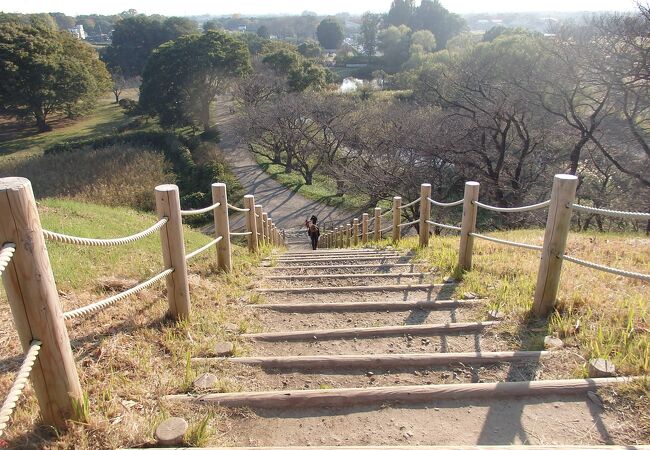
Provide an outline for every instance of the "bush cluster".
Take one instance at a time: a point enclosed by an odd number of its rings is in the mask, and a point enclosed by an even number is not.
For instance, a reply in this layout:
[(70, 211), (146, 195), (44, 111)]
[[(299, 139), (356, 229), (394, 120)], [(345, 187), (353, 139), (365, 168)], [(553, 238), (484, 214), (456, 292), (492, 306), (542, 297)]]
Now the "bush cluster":
[(200, 164), (195, 163), (192, 157), (192, 151), (197, 149), (200, 144), (200, 140), (184, 137), (171, 132), (161, 131), (137, 131), (122, 134), (103, 136), (98, 138), (82, 140), (66, 141), (52, 145), (45, 150), (46, 155), (56, 154), (84, 149), (106, 149), (117, 146), (132, 146), (146, 148), (156, 153), (162, 153), (166, 161), (169, 162), (177, 180), (181, 196), (181, 204), (184, 209), (203, 207), (211, 202), (211, 184), (215, 182), (223, 182), (227, 184), (229, 200), (233, 204), (242, 198), (243, 188), (237, 179), (229, 170), (225, 163), (217, 161), (210, 161)]

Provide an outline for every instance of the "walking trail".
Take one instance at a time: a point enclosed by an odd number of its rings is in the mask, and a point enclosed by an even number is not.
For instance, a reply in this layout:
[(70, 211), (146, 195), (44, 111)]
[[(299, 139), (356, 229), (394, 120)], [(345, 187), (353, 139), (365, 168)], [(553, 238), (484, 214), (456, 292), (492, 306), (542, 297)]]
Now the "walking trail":
[[(264, 205), (265, 209), (273, 219), (273, 223), (281, 229), (299, 229), (303, 227), (304, 221), (315, 214), (321, 223), (330, 223), (348, 219), (354, 216), (355, 212), (342, 210), (325, 204), (319, 201), (308, 199), (274, 180), (260, 168), (253, 156), (243, 143), (239, 141), (233, 126), (235, 116), (229, 112), (229, 102), (219, 101), (217, 108), (217, 120), (221, 138), (220, 146), (232, 170), (244, 187), (246, 194), (254, 194), (256, 203)], [(244, 225), (244, 217), (240, 215), (231, 218), (233, 229)]]

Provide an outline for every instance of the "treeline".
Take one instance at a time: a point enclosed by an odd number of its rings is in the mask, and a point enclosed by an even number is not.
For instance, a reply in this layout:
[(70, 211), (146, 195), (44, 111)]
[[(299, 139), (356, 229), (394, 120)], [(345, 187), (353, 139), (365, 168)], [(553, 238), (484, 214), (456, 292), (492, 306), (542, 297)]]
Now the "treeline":
[[(436, 52), (412, 73), (411, 91), (390, 97), (364, 88), (353, 97), (325, 91), (292, 92), (287, 80), (262, 65), (254, 76), (243, 82), (247, 87), (238, 97), (242, 105), (240, 128), (252, 150), (285, 167), (286, 172), (298, 171), (309, 185), (317, 172), (336, 179), (339, 192), (366, 193), (370, 203), (399, 194), (410, 200), (418, 196), (420, 183), (431, 182), (436, 199), (455, 200), (461, 196), (463, 181), (473, 179), (481, 182), (482, 198), (499, 206), (518, 206), (547, 199), (554, 173), (570, 173), (580, 176), (579, 201), (594, 206), (646, 211), (650, 208), (650, 65), (647, 58), (650, 53), (650, 12), (642, 7), (636, 15), (603, 15), (579, 24), (566, 24), (557, 28), (552, 38), (518, 29), (497, 29), (479, 42), (462, 35), (448, 49)], [(580, 227), (606, 227), (601, 216), (581, 216)], [(529, 222), (535, 216), (508, 217), (509, 225)], [(611, 220), (610, 224), (624, 226), (624, 221)]]

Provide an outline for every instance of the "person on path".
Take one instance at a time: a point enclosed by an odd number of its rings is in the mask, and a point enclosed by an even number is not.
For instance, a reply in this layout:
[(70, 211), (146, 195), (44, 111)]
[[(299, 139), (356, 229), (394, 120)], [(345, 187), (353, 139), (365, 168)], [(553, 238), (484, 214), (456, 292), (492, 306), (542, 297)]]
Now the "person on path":
[(316, 250), (318, 246), (318, 242), (320, 233), (319, 229), (317, 225), (317, 220), (316, 216), (312, 215), (310, 219), (305, 222), (307, 229), (307, 233), (311, 240), (312, 250)]

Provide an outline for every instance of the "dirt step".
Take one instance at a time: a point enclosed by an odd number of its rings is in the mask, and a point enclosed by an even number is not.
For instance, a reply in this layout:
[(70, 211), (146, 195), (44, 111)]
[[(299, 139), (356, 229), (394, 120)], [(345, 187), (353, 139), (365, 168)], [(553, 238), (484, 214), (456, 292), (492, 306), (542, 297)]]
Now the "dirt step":
[(456, 292), (458, 286), (450, 283), (434, 290), (413, 290), (373, 291), (363, 292), (351, 290), (340, 292), (310, 292), (299, 295), (292, 291), (284, 292), (262, 293), (261, 297), (267, 304), (284, 303), (313, 303), (317, 302), (328, 303), (357, 302), (400, 301), (431, 301), (449, 300), (459, 296), (463, 296), (464, 292)]
[(367, 297), (367, 301), (343, 302), (322, 303), (324, 302), (302, 303), (295, 302), (291, 303), (261, 304), (251, 305), (251, 308), (269, 310), (288, 313), (297, 313), (308, 314), (312, 313), (345, 312), (369, 312), (373, 311), (378, 312), (387, 312), (421, 310), (426, 311), (452, 309), (477, 306), (483, 303), (483, 299), (463, 300), (414, 301), (380, 301)]
[(275, 332), (242, 334), (241, 338), (270, 342), (304, 340), (355, 338), (370, 338), (386, 336), (415, 335), (421, 336), (446, 335), (461, 333), (472, 333), (481, 332), (484, 328), (495, 325), (499, 322), (488, 321), (484, 322), (450, 323), (434, 324), (392, 326), (357, 328), (311, 329), (300, 331)]
[(244, 354), (251, 354), (268, 356), (305, 355), (326, 355), (355, 354), (359, 355), (374, 354), (426, 353), (437, 352), (443, 353), (454, 352), (477, 352), (515, 350), (512, 342), (503, 338), (490, 328), (486, 328), (483, 333), (454, 335), (420, 336), (407, 335), (369, 339), (342, 339), (276, 342), (252, 341), (242, 341), (240, 345)]
[(411, 256), (403, 255), (399, 255), (397, 256), (364, 256), (320, 258), (312, 258), (285, 260), (279, 262), (277, 267), (294, 266), (292, 265), (303, 264), (319, 263), (323, 265), (330, 264), (347, 264), (351, 265), (372, 262), (376, 263), (381, 262), (398, 262), (405, 263), (410, 261)]
[(315, 271), (323, 273), (357, 273), (361, 271), (372, 271), (382, 273), (387, 273), (393, 271), (397, 271), (406, 273), (410, 272), (419, 271), (419, 263), (413, 263), (363, 264), (353, 264), (355, 265), (343, 264), (317, 265), (316, 263), (307, 265), (285, 266), (280, 267), (276, 266), (267, 267), (275, 273), (282, 272), (289, 274), (296, 273), (302, 273), (309, 274)]
[(330, 277), (309, 279), (290, 279), (286, 280), (266, 279), (260, 280), (260, 286), (262, 289), (287, 288), (325, 288), (330, 287), (365, 286), (417, 285), (439, 283), (443, 280), (439, 277), (428, 274), (427, 275), (381, 274), (377, 276), (354, 277), (346, 275), (341, 278)]
[[(274, 390), (332, 389), (351, 388), (432, 385), (472, 383), (492, 383), (508, 380), (509, 382), (556, 379), (562, 368), (541, 362), (532, 360), (478, 365), (453, 365), (448, 367), (406, 366), (394, 369), (369, 368), (363, 369), (326, 369), (316, 370), (263, 369), (259, 367), (249, 366), (235, 368), (232, 364), (224, 363), (218, 365), (201, 363), (194, 366), (202, 372), (208, 372), (216, 376), (221, 381), (213, 392), (233, 391), (260, 392)], [(199, 391), (195, 393), (206, 393), (209, 391)]]
[[(274, 257), (278, 261), (284, 260), (301, 259), (315, 259), (340, 258), (344, 259), (362, 257), (394, 256), (408, 256), (409, 253), (394, 251), (374, 251), (372, 252), (342, 252), (322, 254), (316, 252), (309, 254), (292, 254), (288, 253)], [(272, 258), (266, 258), (265, 261), (270, 261)]]
[(180, 394), (163, 396), (163, 400), (210, 404), (236, 408), (247, 407), (256, 409), (277, 408), (302, 408), (333, 407), (340, 408), (348, 406), (379, 405), (387, 403), (402, 402), (409, 404), (417, 404), (443, 400), (494, 398), (549, 395), (577, 395), (603, 387), (621, 384), (630, 380), (626, 378), (596, 378), (592, 379), (577, 379), (487, 383), (473, 383), (430, 385), (417, 385), (382, 387), (327, 389), (317, 389), (221, 393), (197, 395)]
[(262, 293), (290, 293), (298, 295), (312, 293), (330, 293), (353, 292), (380, 292), (416, 290), (423, 291), (434, 292), (446, 287), (451, 283), (432, 284), (428, 283), (421, 284), (415, 283), (408, 283), (406, 284), (379, 284), (359, 285), (337, 286), (322, 286), (300, 287), (264, 288), (259, 288), (255, 291)]
[[(416, 367), (465, 366), (493, 364), (505, 362), (522, 361), (527, 362), (540, 360), (549, 356), (552, 352), (544, 351), (509, 351), (507, 352), (436, 353), (375, 354), (359, 355), (325, 355), (266, 357), (262, 356), (240, 357), (192, 358), (192, 362), (210, 364), (221, 363), (240, 364), (252, 366), (258, 366), (264, 369), (304, 370), (311, 371), (318, 370), (373, 369), (400, 369)], [(556, 357), (560, 353), (553, 353)]]
[[(573, 450), (650, 450), (650, 445), (635, 445), (634, 447), (613, 445), (580, 445), (576, 446), (558, 445), (545, 445), (541, 446), (533, 445), (509, 445), (497, 446), (465, 445), (459, 446), (439, 445), (419, 445), (363, 446), (313, 446), (308, 443), (310, 450), (548, 450), (560, 449)], [(286, 446), (280, 447), (276, 446), (270, 447), (264, 447), (257, 446), (253, 447), (193, 447), (197, 450), (300, 450), (305, 447)], [(186, 446), (185, 447), (169, 448), (167, 450), (187, 450)], [(141, 450), (140, 449), (124, 449), (122, 450)]]
[(475, 308), (431, 310), (416, 309), (404, 311), (388, 312), (384, 311), (374, 312), (330, 312), (313, 314), (291, 313), (272, 311), (258, 311), (256, 315), (264, 330), (268, 332), (278, 332), (307, 330), (314, 331), (329, 329), (338, 329), (343, 327), (354, 328), (364, 328), (394, 326), (403, 326), (433, 324), (441, 324), (459, 322), (470, 322), (483, 319), (488, 320), (487, 314), (479, 307)]

